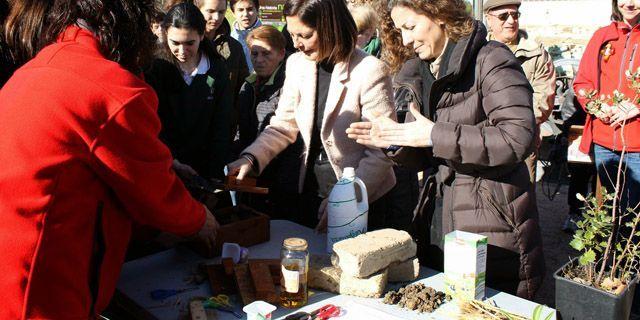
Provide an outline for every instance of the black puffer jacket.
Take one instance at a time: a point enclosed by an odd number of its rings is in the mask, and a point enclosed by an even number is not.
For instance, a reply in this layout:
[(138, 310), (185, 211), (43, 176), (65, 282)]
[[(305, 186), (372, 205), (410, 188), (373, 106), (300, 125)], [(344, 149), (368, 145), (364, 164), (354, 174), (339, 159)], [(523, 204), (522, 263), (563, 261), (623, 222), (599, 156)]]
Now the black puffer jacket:
[(476, 20), (473, 33), (457, 42), (449, 42), (442, 60), (438, 79), (434, 79), (426, 62), (415, 60), (409, 61), (400, 72), (407, 79), (421, 79), (420, 85), (413, 87), (416, 95), (421, 96), (423, 114), (436, 121), (432, 134), (433, 148), (404, 148), (394, 154), (396, 161), (417, 162), (424, 168), (439, 162), (439, 182), (443, 191), (442, 234), (455, 230), (470, 231), (488, 236), (487, 285), (531, 300), (544, 277), (544, 263), (535, 194), (523, 159), (531, 152), (534, 140), (535, 122), (532, 106), (532, 90), (517, 60), (506, 46), (494, 41), (486, 42), (486, 28)]

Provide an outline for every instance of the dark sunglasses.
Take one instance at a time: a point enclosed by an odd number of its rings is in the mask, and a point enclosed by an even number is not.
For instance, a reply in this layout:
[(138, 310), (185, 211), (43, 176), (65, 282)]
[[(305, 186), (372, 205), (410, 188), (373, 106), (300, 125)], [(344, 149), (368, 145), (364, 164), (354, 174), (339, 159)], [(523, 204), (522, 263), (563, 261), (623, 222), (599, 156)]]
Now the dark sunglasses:
[(512, 11), (514, 12), (504, 12), (500, 14), (496, 15), (492, 14), (488, 14), (494, 17), (496, 17), (501, 21), (506, 21), (510, 15), (514, 20), (516, 20), (521, 16), (521, 12), (517, 11)]

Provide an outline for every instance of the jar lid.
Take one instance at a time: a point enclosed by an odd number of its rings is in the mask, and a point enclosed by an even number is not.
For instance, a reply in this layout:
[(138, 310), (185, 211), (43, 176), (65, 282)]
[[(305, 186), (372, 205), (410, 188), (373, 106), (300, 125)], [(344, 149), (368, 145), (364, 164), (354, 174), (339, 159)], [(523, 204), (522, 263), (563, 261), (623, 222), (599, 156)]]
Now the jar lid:
[(284, 240), (283, 245), (286, 249), (293, 250), (306, 250), (308, 246), (307, 242), (305, 239), (299, 238), (288, 238)]

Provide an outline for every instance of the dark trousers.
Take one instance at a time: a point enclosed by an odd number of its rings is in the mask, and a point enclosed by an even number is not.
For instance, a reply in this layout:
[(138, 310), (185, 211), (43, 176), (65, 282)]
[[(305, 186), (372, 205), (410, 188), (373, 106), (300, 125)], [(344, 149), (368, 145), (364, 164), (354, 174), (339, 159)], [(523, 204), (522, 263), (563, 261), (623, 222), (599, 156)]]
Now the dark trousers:
[[(595, 172), (595, 168), (593, 164), (588, 164), (568, 163), (568, 169), (571, 175), (570, 178), (567, 199), (569, 207), (569, 214), (574, 215), (581, 215), (581, 210), (584, 205), (584, 203), (576, 198), (576, 194), (579, 193), (586, 197), (590, 192), (594, 194), (596, 185)], [(591, 191), (589, 191), (589, 186), (591, 186)]]
[[(417, 203), (418, 193), (418, 187), (417, 174), (404, 170), (396, 170), (396, 176), (397, 182), (393, 189), (383, 196), (375, 201), (369, 204), (368, 223), (368, 230), (371, 231), (384, 228), (392, 228), (400, 230), (407, 230), (413, 217), (413, 211)], [(319, 183), (317, 177), (324, 174), (334, 174), (331, 168), (323, 165), (314, 167), (314, 170), (308, 170), (305, 180), (303, 192), (300, 197), (298, 214), (290, 220), (314, 229), (318, 222), (318, 209), (323, 199), (329, 194), (334, 183), (328, 182), (324, 179), (319, 179), (325, 181)]]
[(418, 202), (419, 190), (417, 172), (403, 167), (394, 167), (396, 182), (395, 186), (384, 196), (370, 205), (369, 224), (369, 230), (373, 230), (385, 228), (390, 228), (408, 231), (414, 216), (414, 211)]

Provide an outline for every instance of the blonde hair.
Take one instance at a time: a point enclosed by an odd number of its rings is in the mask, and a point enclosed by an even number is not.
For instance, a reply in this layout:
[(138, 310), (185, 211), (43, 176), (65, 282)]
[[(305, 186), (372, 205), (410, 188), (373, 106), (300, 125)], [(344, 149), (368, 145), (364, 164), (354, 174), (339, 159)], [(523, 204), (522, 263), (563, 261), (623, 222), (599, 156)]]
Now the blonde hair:
[(376, 29), (377, 21), (377, 15), (375, 11), (368, 5), (361, 6), (353, 7), (349, 8), (350, 11), (356, 24), (357, 30), (360, 34), (361, 33), (368, 30)]

